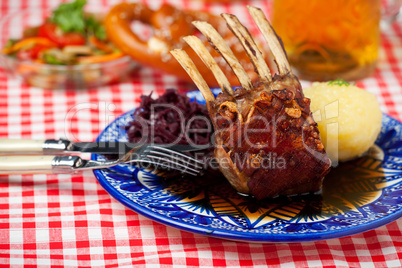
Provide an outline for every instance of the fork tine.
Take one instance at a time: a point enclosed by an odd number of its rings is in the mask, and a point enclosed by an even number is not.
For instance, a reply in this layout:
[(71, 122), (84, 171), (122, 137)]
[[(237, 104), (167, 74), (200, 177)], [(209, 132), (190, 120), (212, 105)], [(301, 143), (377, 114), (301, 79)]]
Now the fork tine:
[(218, 33), (213, 26), (206, 22), (200, 21), (193, 21), (192, 24), (207, 37), (215, 48), (222, 56), (226, 61), (232, 69), (239, 81), (243, 88), (249, 90), (253, 89), (253, 86), (251, 80), (242, 66), (222, 37)]
[(145, 157), (155, 161), (159, 161), (154, 163), (159, 164), (163, 164), (172, 168), (178, 169), (181, 170), (189, 170), (193, 172), (199, 172), (201, 169), (202, 168), (198, 166), (190, 167), (190, 166), (187, 162), (183, 161), (180, 161), (183, 163), (179, 163), (179, 161), (177, 161), (170, 159), (166, 159), (165, 157), (152, 155), (150, 154)]
[(162, 167), (164, 169), (171, 170), (175, 170), (188, 175), (197, 176), (201, 175), (201, 170), (190, 169), (187, 167), (178, 166), (174, 166), (171, 164), (167, 164), (163, 162), (155, 162), (155, 160), (151, 159), (138, 159), (140, 160), (130, 161), (135, 163), (140, 164), (146, 163), (151, 165), (155, 167), (156, 168)]
[(195, 164), (188, 161), (189, 160), (185, 160), (175, 157), (177, 158), (168, 158), (164, 155), (157, 152), (155, 154), (155, 151), (152, 155), (151, 153), (147, 155), (146, 154), (146, 158), (149, 158), (154, 160), (163, 161), (163, 163), (169, 164), (172, 165), (176, 165), (182, 167), (188, 168), (189, 170), (194, 171), (201, 170), (203, 167), (200, 165)]
[(229, 94), (229, 95), (233, 95), (234, 93), (231, 85), (223, 72), (205, 46), (201, 40), (195, 36), (187, 36), (183, 38), (197, 54), (202, 60), (207, 67), (211, 70), (222, 90)]
[(144, 157), (149, 158), (153, 160), (161, 161), (166, 164), (175, 166), (179, 170), (183, 170), (194, 172), (201, 172), (203, 169), (204, 163), (201, 161), (182, 153), (163, 147), (152, 145), (148, 147), (143, 151)]
[(203, 162), (187, 155), (173, 150), (158, 146), (149, 146), (144, 152), (147, 156), (154, 153), (154, 154), (158, 154), (160, 156), (169, 157), (175, 160), (180, 160), (180, 161), (188, 163), (194, 166), (199, 168), (200, 166), (201, 168), (204, 163)]
[(267, 42), (274, 56), (276, 64), (277, 64), (279, 72), (283, 75), (291, 73), (291, 69), (284, 49), (274, 30), (266, 18), (264, 14), (261, 9), (251, 6), (247, 6), (248, 11), (260, 30)]
[(240, 41), (251, 61), (259, 77), (262, 82), (267, 82), (272, 81), (271, 73), (269, 68), (260, 50), (257, 46), (254, 40), (245, 26), (241, 24), (237, 17), (233, 15), (229, 14), (223, 13), (222, 16), (227, 23), (228, 27)]
[(203, 162), (187, 155), (178, 151), (173, 150), (165, 147), (155, 145), (151, 145), (146, 149), (153, 148), (159, 150), (176, 155), (186, 158), (190, 160), (192, 160), (198, 163), (203, 164)]
[(157, 152), (154, 152), (154, 154), (151, 154), (151, 153), (146, 156), (148, 158), (160, 161), (163, 161), (163, 163), (175, 165), (179, 165), (178, 166), (187, 168), (193, 171), (195, 171), (201, 169), (202, 167), (179, 158), (173, 158), (175, 157), (169, 158), (168, 158), (164, 155)]

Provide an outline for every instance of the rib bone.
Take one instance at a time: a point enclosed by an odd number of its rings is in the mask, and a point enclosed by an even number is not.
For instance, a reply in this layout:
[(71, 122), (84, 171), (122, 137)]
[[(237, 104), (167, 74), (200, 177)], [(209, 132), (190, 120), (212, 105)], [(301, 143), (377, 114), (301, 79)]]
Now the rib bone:
[(213, 27), (213, 26), (206, 22), (200, 21), (192, 21), (193, 25), (201, 32), (205, 35), (210, 42), (214, 45), (216, 49), (222, 56), (230, 66), (237, 77), (242, 87), (250, 91), (253, 87), (251, 80), (244, 69), (241, 65), (238, 60), (235, 56), (232, 51), (221, 36), (219, 34)]
[(260, 81), (265, 82), (272, 81), (271, 73), (269, 68), (261, 52), (257, 46), (254, 40), (251, 36), (247, 28), (242, 25), (236, 16), (229, 14), (224, 13), (222, 16), (226, 21), (230, 30), (234, 33), (241, 43), (248, 55), (251, 61), (254, 66), (257, 73), (259, 75)]
[(286, 74), (291, 73), (291, 69), (285, 52), (282, 45), (277, 36), (271, 25), (270, 25), (261, 9), (251, 6), (247, 6), (250, 14), (260, 30), (267, 42), (274, 56), (279, 71), (282, 76)]
[(197, 54), (202, 60), (207, 67), (211, 70), (215, 77), (222, 90), (231, 95), (234, 93), (232, 87), (229, 82), (225, 75), (221, 69), (215, 61), (201, 40), (195, 36), (188, 36), (183, 38), (191, 47)]
[(208, 85), (198, 70), (194, 63), (190, 58), (186, 52), (180, 49), (175, 49), (169, 52), (171, 52), (171, 53), (181, 65), (185, 70), (201, 92), (205, 99), (207, 103), (207, 107), (209, 107), (208, 103), (215, 100), (215, 98), (210, 89)]

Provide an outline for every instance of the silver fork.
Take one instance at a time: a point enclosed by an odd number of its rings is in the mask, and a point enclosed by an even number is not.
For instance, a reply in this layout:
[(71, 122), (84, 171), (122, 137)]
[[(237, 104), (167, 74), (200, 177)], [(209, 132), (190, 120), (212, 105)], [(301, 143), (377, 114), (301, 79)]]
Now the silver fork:
[[(134, 148), (123, 156), (116, 160), (107, 160), (103, 161), (82, 159), (81, 157), (72, 155), (64, 156), (39, 155), (0, 156), (0, 174), (49, 174), (72, 173), (87, 170), (109, 168), (122, 163), (129, 163), (140, 164), (146, 163), (158, 169), (176, 170), (184, 174), (195, 176), (201, 175), (203, 170), (202, 162), (191, 157), (167, 148), (156, 146), (147, 145), (140, 147)], [(159, 154), (159, 160), (157, 157)]]
[(204, 162), (188, 155), (169, 149), (169, 148), (156, 145), (149, 145), (141, 149), (137, 154), (139, 157), (139, 159), (134, 159), (130, 161), (138, 164), (143, 163), (151, 164), (157, 168), (170, 169), (176, 170), (182, 173), (194, 176), (198, 176), (203, 174), (204, 166)]

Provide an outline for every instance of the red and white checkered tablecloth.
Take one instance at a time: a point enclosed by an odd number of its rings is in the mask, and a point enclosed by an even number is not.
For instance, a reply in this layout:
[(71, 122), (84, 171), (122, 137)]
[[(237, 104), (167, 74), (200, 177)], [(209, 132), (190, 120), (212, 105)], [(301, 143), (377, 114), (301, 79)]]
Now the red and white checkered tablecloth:
[[(272, 244), (244, 243), (221, 240), (183, 231), (157, 223), (126, 208), (110, 196), (97, 182), (91, 171), (80, 174), (68, 175), (20, 175), (0, 176), (0, 266), (81, 267), (189, 267), (197, 266), (210, 267), (316, 267), (402, 267), (402, 219), (373, 230), (342, 238), (315, 242)], [(135, 107), (140, 95), (154, 92), (160, 94), (167, 88), (186, 90), (190, 86), (172, 77), (144, 67), (135, 74), (130, 82), (93, 89), (75, 91), (32, 88), (9, 77), (0, 68), (0, 138), (25, 138), (40, 139), (66, 137), (82, 141), (94, 140), (102, 129), (120, 114)], [(402, 17), (397, 22), (382, 30), (382, 43), (378, 67), (373, 76), (357, 83), (362, 87), (378, 96), (382, 111), (399, 120), (402, 120)], [(269, 12), (268, 1), (259, 0), (226, 4), (206, 4), (200, 1), (170, 0), (150, 1), (142, 0), (152, 6), (158, 6), (162, 2), (169, 2), (180, 7), (209, 10), (214, 13), (227, 12), (237, 14), (243, 22), (248, 20), (245, 4), (256, 5)], [(0, 18), (11, 11), (26, 8), (55, 6), (61, 1), (0, 0)], [(93, 0), (90, 4), (106, 6), (116, 4), (116, 0)], [(77, 109), (84, 104), (90, 104), (87, 109)]]

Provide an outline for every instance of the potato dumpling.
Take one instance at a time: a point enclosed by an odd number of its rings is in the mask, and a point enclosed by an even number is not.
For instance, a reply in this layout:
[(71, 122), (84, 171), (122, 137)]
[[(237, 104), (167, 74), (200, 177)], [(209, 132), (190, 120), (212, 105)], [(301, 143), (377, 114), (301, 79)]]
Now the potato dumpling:
[(320, 132), (321, 138), (327, 153), (334, 165), (339, 161), (345, 161), (353, 159), (363, 155), (374, 143), (380, 131), (382, 115), (377, 99), (374, 95), (362, 89), (342, 81), (333, 81), (331, 82), (314, 82), (311, 87), (304, 90), (305, 96), (311, 99), (311, 109), (314, 119), (318, 124), (318, 128)]

